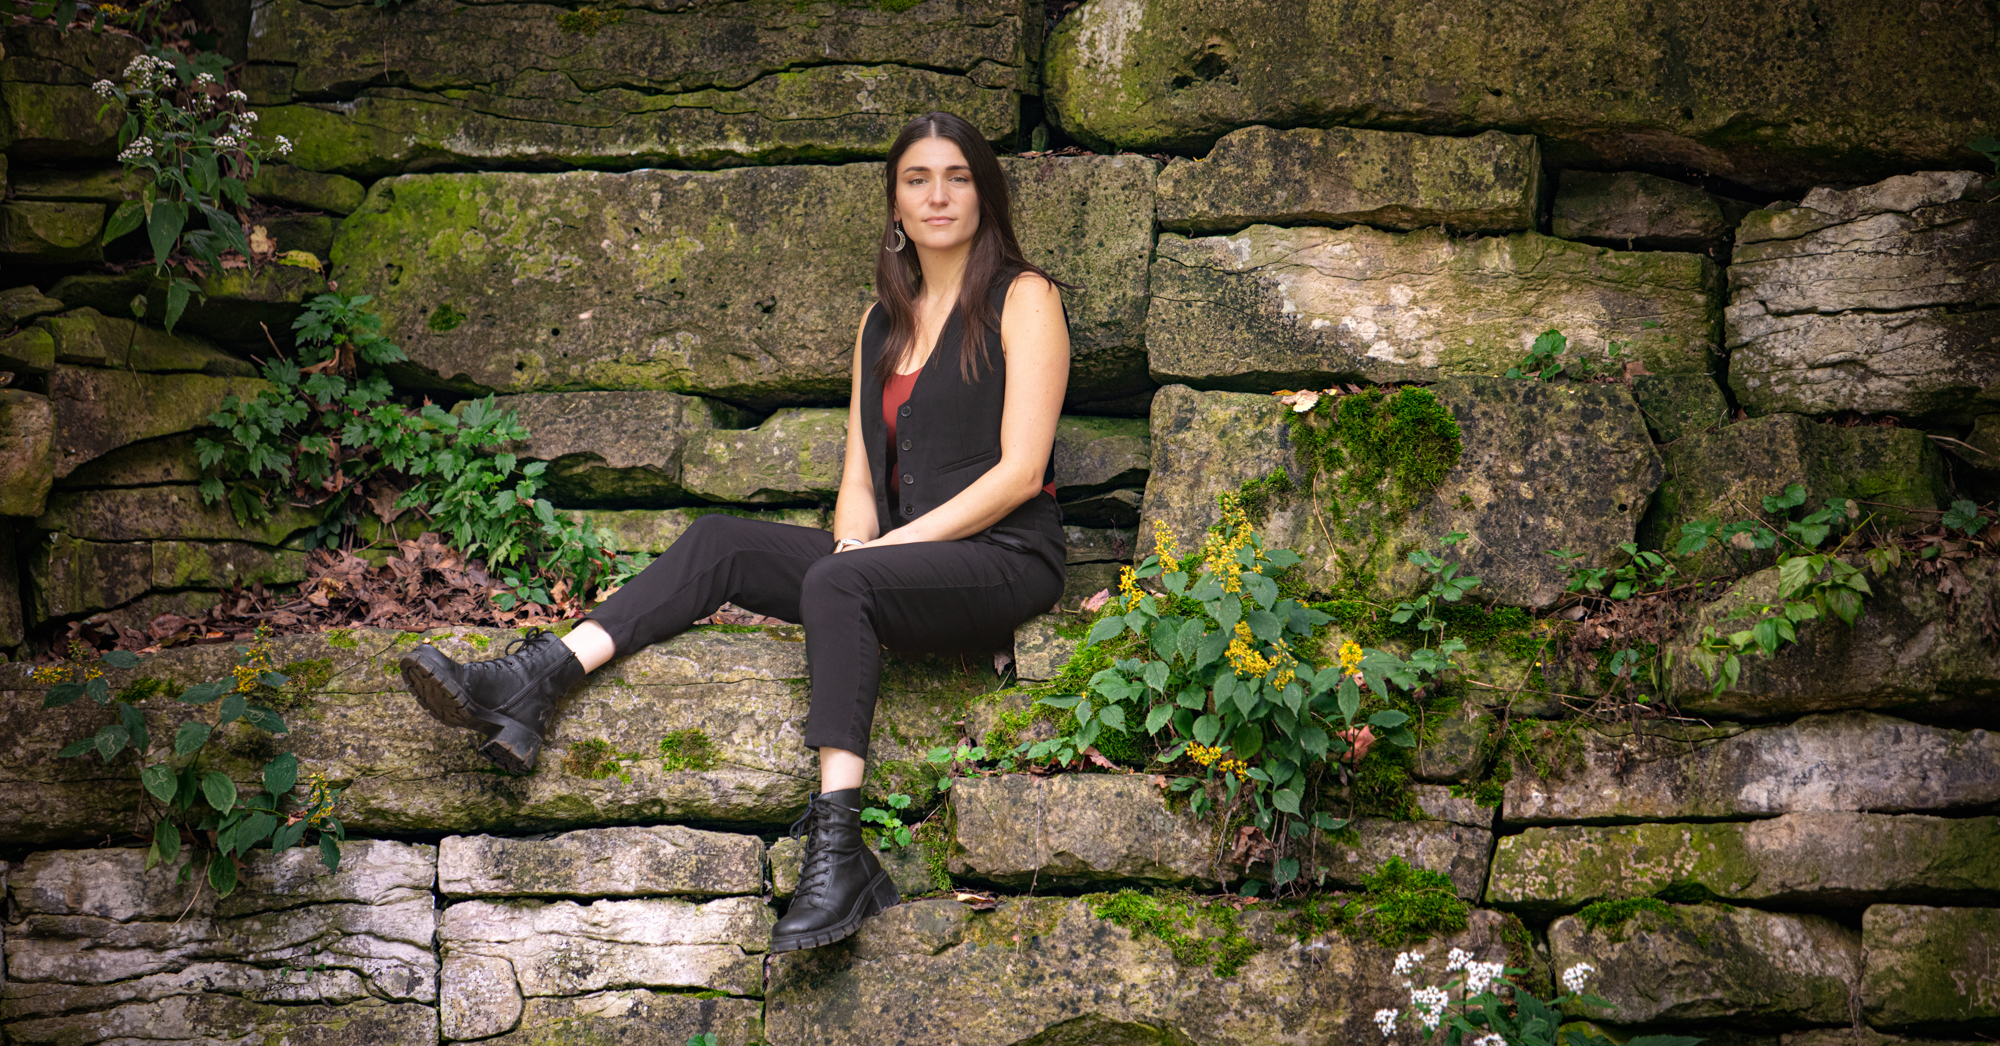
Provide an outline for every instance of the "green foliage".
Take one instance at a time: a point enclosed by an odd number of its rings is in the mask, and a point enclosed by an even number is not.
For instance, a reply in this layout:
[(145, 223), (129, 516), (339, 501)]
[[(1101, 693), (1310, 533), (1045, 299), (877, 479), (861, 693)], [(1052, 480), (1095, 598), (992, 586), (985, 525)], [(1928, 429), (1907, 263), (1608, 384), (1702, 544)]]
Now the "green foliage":
[[(1574, 380), (1585, 381), (1622, 375), (1625, 363), (1630, 359), (1625, 353), (1623, 343), (1609, 341), (1605, 358), (1601, 361), (1580, 355), (1567, 363), (1560, 358), (1568, 346), (1568, 339), (1557, 330), (1551, 329), (1538, 336), (1532, 344), (1528, 353), (1504, 374), (1508, 379), (1550, 381), (1563, 377)], [(1661, 326), (1657, 321), (1642, 321), (1642, 328), (1651, 329)]]
[(1285, 500), (1295, 489), (1288, 472), (1280, 467), (1262, 478), (1245, 481), (1239, 488), (1237, 494), (1246, 515), (1253, 523), (1261, 525), (1268, 520), (1270, 512)]
[(557, 27), (561, 32), (589, 37), (594, 37), (604, 28), (622, 21), (625, 11), (606, 5), (585, 6), (574, 12), (564, 12), (556, 17)]
[[(1417, 988), (1414, 980), (1422, 975), (1425, 956), (1409, 952), (1398, 956), (1393, 972), (1412, 986), (1410, 1021), (1427, 1040), (1433, 1037), (1431, 1030), (1442, 1026), (1444, 1046), (1464, 1046), (1468, 1043), (1487, 1043), (1497, 1038), (1509, 1046), (1613, 1046), (1613, 1042), (1588, 1025), (1565, 1025), (1562, 1009), (1570, 1004), (1610, 1009), (1612, 1004), (1584, 990), (1595, 967), (1580, 962), (1562, 974), (1566, 993), (1544, 1000), (1517, 979), (1530, 971), (1495, 962), (1483, 962), (1455, 948), (1443, 963), (1448, 981)], [(1669, 1035), (1644, 1035), (1626, 1040), (1623, 1046), (1698, 1046), (1704, 1039)], [(1406, 1015), (1393, 1009), (1377, 1012), (1375, 1019), (1386, 1038), (1394, 1034), (1396, 1024)]]
[(602, 532), (570, 521), (540, 495), (546, 462), (522, 463), (500, 447), (528, 437), (514, 412), (497, 410), (491, 397), (468, 402), (457, 414), (428, 403), (416, 409), (393, 403), (390, 383), (379, 368), (407, 357), (380, 334), (381, 318), (370, 309), (371, 296), (326, 294), (314, 298), (296, 321), (298, 359), (273, 358), (263, 368), (272, 387), (247, 400), (230, 395), (209, 419), (225, 436), (196, 440), (205, 502), (227, 501), (241, 524), (262, 519), (278, 504), (322, 504), (327, 518), (312, 537), (331, 548), (368, 510), (370, 500), (392, 495), (398, 509), (416, 508), (458, 551), (478, 557), (503, 578), (508, 590), (495, 597), (504, 610), (521, 601), (550, 604), (565, 587), (582, 593), (611, 579), (617, 563)]
[[(341, 792), (316, 773), (301, 781), (299, 761), (290, 751), (278, 751), (262, 769), (260, 790), (246, 796), (226, 773), (212, 768), (204, 757), (209, 743), (233, 722), (276, 736), (289, 732), (280, 713), (256, 701), (277, 693), (292, 681), (273, 667), (268, 644), (261, 633), (254, 644), (241, 650), (233, 682), (202, 683), (185, 689), (176, 700), (189, 706), (216, 706), (213, 720), (197, 716), (181, 723), (170, 739), (152, 737), (145, 712), (122, 696), (113, 697), (104, 674), (107, 669), (131, 669), (142, 663), (137, 654), (115, 650), (100, 656), (82, 644), (73, 644), (67, 661), (35, 670), (38, 681), (51, 683), (43, 708), (65, 707), (86, 696), (116, 711), (117, 721), (59, 750), (58, 758), (80, 758), (95, 754), (107, 767), (129, 753), (143, 789), (142, 810), (152, 826), (145, 868), (180, 861), (179, 881), (200, 874), (222, 896), (235, 890), (240, 857), (259, 844), (280, 851), (305, 842), (308, 831), (316, 834), (321, 860), (329, 870), (337, 869), (345, 827), (333, 813)], [(213, 852), (201, 852), (204, 840), (211, 839)]]
[(880, 826), (881, 849), (906, 847), (913, 841), (912, 829), (903, 822), (901, 812), (910, 808), (913, 801), (910, 795), (899, 793), (890, 793), (881, 797), (887, 809), (872, 806), (864, 808), (861, 813), (861, 821)]
[[(718, 1038), (713, 1032), (704, 1032), (691, 1035), (687, 1041), (686, 1046), (718, 1046)], [(719, 997), (727, 993), (716, 992), (714, 996)], [(378, 0), (379, 4), (383, 0)]]
[[(1390, 617), (1391, 624), (1412, 624), (1424, 638), (1427, 648), (1431, 639), (1436, 639), (1445, 655), (1465, 650), (1463, 640), (1445, 640), (1444, 635), (1448, 622), (1437, 614), (1442, 605), (1460, 602), (1469, 591), (1480, 584), (1480, 578), (1458, 575), (1459, 565), (1445, 562), (1441, 557), (1426, 550), (1416, 550), (1409, 553), (1407, 560), (1432, 578), (1428, 588), (1413, 600), (1399, 603)], [(1451, 532), (1441, 540), (1447, 549), (1468, 537), (1464, 532)], [(1457, 645), (1448, 651), (1442, 649), (1453, 642)]]
[(562, 769), (566, 774), (590, 780), (602, 780), (615, 777), (625, 784), (631, 784), (632, 778), (626, 764), (639, 758), (637, 752), (620, 752), (608, 741), (594, 738), (576, 742), (569, 747), (562, 761)]
[(1355, 503), (1377, 499), (1393, 511), (1406, 511), (1423, 501), (1462, 455), (1462, 433), (1449, 411), (1427, 388), (1407, 387), (1390, 394), (1376, 388), (1345, 396), (1320, 398), (1312, 410), (1289, 415), (1297, 459), (1311, 477), (1320, 473), (1339, 474), (1335, 492), (1340, 501)]
[[(252, 253), (241, 218), (227, 211), (248, 207), (246, 184), (266, 156), (288, 154), (292, 145), (281, 136), (269, 142), (255, 134), (257, 114), (249, 110), (243, 92), (226, 90), (223, 75), (230, 62), (219, 55), (187, 56), (156, 48), (132, 59), (122, 74), (123, 85), (100, 79), (93, 88), (106, 102), (99, 115), (116, 110), (126, 114), (119, 133), (120, 159), (128, 171), (146, 171), (150, 176), (140, 200), (123, 202), (110, 216), (101, 238), (106, 244), (143, 227), (154, 254), (155, 272), (166, 275), (175, 264), (193, 274), (222, 267), (224, 252), (234, 252), (246, 263)], [(171, 332), (193, 296), (200, 296), (197, 284), (183, 275), (169, 280), (164, 327)]]
[(1643, 911), (1654, 912), (1671, 918), (1673, 912), (1672, 907), (1657, 898), (1646, 897), (1595, 902), (1585, 907), (1577, 913), (1578, 918), (1592, 929), (1601, 930), (1620, 926)]
[(1949, 510), (1944, 513), (1940, 523), (1948, 530), (1956, 530), (1968, 538), (1976, 536), (1995, 519), (1993, 512), (1982, 511), (1978, 505), (1970, 500), (1961, 499), (1953, 502)]
[[(1131, 932), (1136, 937), (1151, 936), (1165, 943), (1178, 964), (1197, 967), (1208, 966), (1217, 977), (1232, 977), (1257, 950), (1256, 944), (1243, 934), (1233, 908), (1224, 903), (1200, 905), (1182, 893), (1147, 895), (1127, 888), (1111, 895), (1097, 895), (1089, 900), (1092, 913)], [(1205, 921), (1215, 932), (1206, 934), (1201, 927)]]
[(1982, 187), (1989, 191), (2000, 189), (2000, 140), (1989, 135), (1979, 137), (1965, 144), (1967, 148), (1982, 155), (1993, 164), (1996, 177), (1987, 181)]
[(1385, 948), (1419, 942), (1434, 936), (1458, 933), (1466, 928), (1471, 905), (1458, 897), (1448, 874), (1416, 868), (1399, 857), (1393, 857), (1364, 879), (1365, 893), (1352, 917), (1355, 926)]
[(714, 769), (719, 763), (718, 749), (707, 734), (701, 728), (689, 728), (668, 733), (660, 739), (657, 746), (663, 761), (663, 769), (669, 772), (689, 771), (702, 772)]

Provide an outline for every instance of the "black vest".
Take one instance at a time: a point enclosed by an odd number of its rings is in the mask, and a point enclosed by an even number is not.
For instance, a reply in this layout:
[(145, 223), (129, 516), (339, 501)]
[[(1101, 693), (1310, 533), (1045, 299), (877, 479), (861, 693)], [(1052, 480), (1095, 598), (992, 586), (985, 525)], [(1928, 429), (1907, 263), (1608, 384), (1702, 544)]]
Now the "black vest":
[[(973, 381), (964, 381), (959, 367), (963, 336), (961, 311), (954, 308), (899, 414), (896, 475), (887, 475), (887, 431), (881, 412), (883, 386), (875, 374), (891, 325), (885, 307), (871, 310), (861, 340), (861, 428), (875, 492), (878, 526), (883, 534), (938, 507), (967, 488), (1000, 460), (1006, 368), (998, 324), (1014, 274), (1009, 273), (995, 284), (990, 295), (996, 323), (988, 332), (985, 359)], [(1051, 497), (1039, 493), (973, 540), (983, 538), (1008, 547), (1049, 556), (1060, 571), (1065, 559), (1060, 511)], [(1053, 480), (1053, 455), (1045, 470), (1045, 483)]]

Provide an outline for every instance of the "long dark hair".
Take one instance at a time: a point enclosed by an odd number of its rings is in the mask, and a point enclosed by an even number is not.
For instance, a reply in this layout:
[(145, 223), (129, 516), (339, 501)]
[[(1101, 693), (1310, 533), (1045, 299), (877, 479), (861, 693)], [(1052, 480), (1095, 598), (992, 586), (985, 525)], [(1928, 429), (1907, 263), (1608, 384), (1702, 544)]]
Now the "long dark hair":
[(1012, 227), (1009, 186), (991, 147), (975, 127), (957, 115), (934, 111), (914, 119), (903, 128), (890, 149), (885, 170), (885, 221), (876, 268), (876, 290), (890, 321), (888, 337), (873, 371), (879, 382), (886, 383), (915, 347), (917, 328), (914, 300), (921, 283), (921, 269), (914, 249), (891, 251), (895, 238), (895, 207), (900, 159), (915, 142), (935, 137), (953, 141), (965, 156), (979, 204), (979, 222), (970, 249), (957, 301), (963, 333), (959, 367), (963, 381), (972, 382), (986, 362), (988, 328), (997, 329), (997, 318), (988, 296), (995, 281), (1006, 273), (1033, 272), (1057, 286), (1065, 286), (1025, 258)]

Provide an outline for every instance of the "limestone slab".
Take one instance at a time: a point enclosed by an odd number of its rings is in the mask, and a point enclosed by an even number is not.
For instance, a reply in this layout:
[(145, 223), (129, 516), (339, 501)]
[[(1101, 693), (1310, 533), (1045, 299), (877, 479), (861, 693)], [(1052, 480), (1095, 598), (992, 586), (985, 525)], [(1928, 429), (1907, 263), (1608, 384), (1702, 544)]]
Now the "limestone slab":
[(684, 482), (691, 493), (714, 502), (769, 505), (831, 504), (839, 488), (844, 463), (848, 412), (844, 409), (796, 408), (778, 410), (755, 429), (706, 431), (692, 434), (687, 439)]
[[(1200, 1042), (1355, 1042), (1380, 1040), (1370, 1015), (1380, 1008), (1406, 1006), (1409, 992), (1390, 972), (1396, 950), (1338, 935), (1300, 937), (1282, 927), (1279, 913), (1252, 909), (1236, 917), (1251, 948), (1239, 971), (1219, 977), (1208, 962), (1181, 964), (1158, 938), (1133, 932), (1092, 914), (1090, 899), (1007, 898), (993, 911), (975, 912), (951, 900), (905, 903), (867, 922), (850, 942), (776, 957), (765, 1017), (772, 1042), (832, 1045), (890, 1042), (956, 1042), (965, 1046), (1005, 1046), (1026, 1041), (1091, 1043)], [(1425, 950), (1461, 947), (1483, 960), (1504, 961), (1503, 916), (1475, 910), (1465, 932), (1428, 941)], [(1209, 926), (1189, 920), (1184, 932)]]
[(1862, 811), (1894, 813), (1981, 807), (2000, 800), (2000, 737), (1985, 730), (1951, 730), (1868, 713), (1809, 716), (1784, 725), (1746, 729), (1726, 723), (1712, 728), (1579, 730), (1581, 763), (1558, 778), (1543, 778), (1518, 761), (1506, 786), (1505, 819), (1514, 824), (1685, 820), (1769, 815), (1799, 811)]
[(143, 374), (58, 364), (49, 378), (50, 400), (57, 420), (53, 447), (57, 477), (66, 476), (82, 464), (130, 443), (209, 426), (209, 417), (229, 399), (254, 400), (270, 383), (254, 378), (218, 378), (197, 374)]
[(494, 397), (494, 408), (515, 413), (530, 435), (506, 448), (523, 459), (549, 462), (544, 474), (549, 497), (558, 504), (574, 506), (653, 508), (693, 500), (683, 483), (683, 460), (687, 441), (716, 428), (738, 428), (750, 419), (740, 411), (716, 401), (657, 391), (537, 393)]
[[(556, 388), (655, 389), (710, 395), (756, 407), (846, 404), (855, 331), (868, 304), (882, 222), (879, 164), (755, 167), (716, 172), (413, 175), (377, 183), (361, 209), (344, 221), (333, 251), (335, 276), (346, 280), (398, 266), (399, 279), (376, 298), (388, 335), (408, 351), (417, 369), (408, 378), (459, 389), (523, 392)], [(1003, 160), (1020, 190), (1015, 222), (1028, 257), (1083, 289), (1066, 292), (1072, 323), (1071, 401), (1129, 394), (1146, 387), (1142, 351), (1154, 163), (1141, 157)], [(448, 328), (439, 316), (463, 317)]]
[(1718, 381), (1713, 375), (1636, 375), (1631, 378), (1632, 396), (1646, 419), (1647, 427), (1657, 444), (1675, 443), (1687, 437), (1715, 429), (1727, 423), (1730, 413), (1729, 404)]
[(1557, 237), (1613, 247), (1690, 251), (1704, 251), (1726, 243), (1737, 220), (1752, 207), (1717, 197), (1695, 186), (1638, 172), (1564, 171), (1552, 205), (1550, 231)]
[(41, 316), (54, 314), (63, 311), (62, 303), (43, 294), (32, 284), (0, 291), (0, 325), (9, 330), (22, 326)]
[(0, 257), (14, 265), (49, 265), (102, 261), (103, 252), (99, 239), (108, 212), (104, 204), (92, 203), (15, 200), (0, 206)]
[(1731, 296), (1726, 337), (1731, 353), (1730, 379), (1738, 400), (1753, 414), (1785, 412), (1820, 414), (1846, 410), (1891, 414), (1944, 423), (1964, 423), (2000, 404), (2000, 325), (1979, 308), (2000, 302), (1993, 231), (2000, 208), (1981, 199), (1984, 177), (1972, 171), (1927, 171), (1849, 190), (1817, 189), (1797, 208), (1753, 212), (1744, 222), (1729, 277)]
[[(1738, 682), (1720, 688), (1687, 656), (1691, 646), (1710, 626), (1721, 630), (1728, 615), (1742, 608), (1775, 603), (1779, 584), (1775, 567), (1755, 573), (1700, 610), (1674, 645), (1677, 662), (1671, 679), (1677, 705), (1687, 714), (1712, 717), (1762, 718), (1847, 709), (1870, 709), (1959, 716), (1985, 707), (2000, 690), (2000, 652), (1978, 627), (1960, 619), (1957, 607), (1989, 605), (2000, 590), (2000, 562), (1971, 559), (1955, 572), (1937, 578), (1909, 567), (1867, 577), (1872, 593), (1864, 602), (1864, 613), (1852, 628), (1832, 618), (1805, 624), (1797, 630), (1798, 642), (1784, 646), (1773, 658), (1744, 657)], [(1753, 616), (1726, 623), (1733, 630), (1747, 627)], [(1954, 593), (1939, 591), (1942, 581), (1950, 581)]]
[(1136, 546), (1136, 531), (1127, 529), (1064, 526), (1066, 561), (1072, 565), (1086, 563), (1121, 562), (1129, 561)]
[(439, 891), (453, 897), (633, 897), (654, 895), (719, 896), (762, 893), (764, 846), (756, 836), (703, 831), (672, 825), (645, 827), (618, 827), (573, 831), (540, 841), (489, 836), (448, 836), (439, 845)]
[(1014, 671), (1018, 679), (1031, 682), (1049, 680), (1059, 676), (1079, 645), (1080, 639), (1063, 635), (1058, 629), (1066, 622), (1062, 615), (1048, 614), (1031, 619), (1016, 629), (1013, 655), (1015, 659)]
[[(530, 833), (641, 822), (686, 821), (766, 826), (788, 825), (804, 806), (816, 764), (800, 739), (807, 705), (804, 646), (795, 627), (752, 633), (692, 632), (612, 662), (562, 702), (535, 773), (521, 778), (496, 774), (475, 749), (476, 735), (448, 728), (423, 715), (403, 687), (396, 661), (420, 640), (417, 635), (362, 629), (274, 639), (275, 663), (323, 671), (325, 681), (286, 712), (290, 747), (305, 764), (346, 785), (341, 817), (356, 833)], [(87, 842), (130, 831), (138, 784), (129, 772), (80, 759), (56, 760), (55, 751), (111, 722), (109, 710), (87, 701), (49, 712), (40, 708), (45, 690), (16, 665), (0, 665), (0, 783), (13, 801), (0, 805), (0, 839), (7, 845), (33, 847)], [(966, 700), (995, 684), (990, 672), (965, 674), (956, 658), (915, 661), (888, 659), (871, 750), (877, 765), (911, 760), (944, 741)], [(236, 656), (229, 646), (170, 649), (110, 678), (115, 693), (142, 675), (191, 683), (229, 677)], [(234, 726), (220, 733), (214, 765), (247, 783), (268, 759), (265, 735)], [(440, 649), (463, 662), (495, 657), (517, 632), (456, 627), (432, 634)], [(667, 769), (658, 744), (668, 732), (699, 729), (714, 747), (709, 769)], [(156, 745), (165, 745), (193, 710), (164, 696), (142, 700)]]
[(1990, 900), (2000, 896), (2000, 867), (1981, 856), (2000, 844), (2000, 821), (1990, 816), (1962, 818), (1854, 813), (1791, 813), (1767, 820), (1733, 823), (1684, 823), (1597, 827), (1534, 828), (1500, 839), (1487, 892), (1489, 902), (1512, 907), (1571, 910), (1597, 900), (1647, 896), (1669, 887), (1694, 888), (1725, 900), (1788, 904), (1848, 905), (1878, 901)]
[(1706, 373), (1716, 346), (1722, 304), (1719, 270), (1703, 255), (1615, 251), (1525, 232), (1466, 242), (1432, 229), (1399, 234), (1362, 227), (1340, 229), (1254, 225), (1233, 234), (1192, 238), (1162, 233), (1152, 270), (1147, 346), (1154, 379), (1217, 388), (1321, 387), (1342, 382), (1428, 382), (1459, 375), (1501, 375), (1519, 361), (1542, 332), (1557, 328), (1569, 338), (1568, 358), (1604, 359), (1613, 340), (1654, 374)]
[(217, 378), (250, 378), (259, 372), (253, 364), (179, 328), (175, 334), (129, 319), (106, 315), (93, 307), (85, 306), (40, 320), (36, 326), (47, 331), (54, 342), (55, 362), (139, 373), (198, 373)]
[(36, 521), (37, 529), (65, 533), (77, 539), (114, 542), (162, 540), (205, 541), (244, 541), (276, 547), (297, 531), (318, 524), (318, 519), (308, 511), (281, 505), (265, 520), (246, 527), (238, 524), (226, 504), (206, 504), (195, 486), (160, 486), (122, 489), (54, 492), (47, 500), (44, 511)]
[[(1877, 522), (1891, 526), (1918, 518), (1901, 509), (1935, 509), (1946, 502), (1941, 455), (1920, 430), (1822, 425), (1800, 415), (1781, 414), (1744, 420), (1684, 439), (1663, 451), (1667, 474), (1655, 496), (1638, 535), (1642, 548), (1674, 547), (1685, 523), (1709, 518), (1729, 522), (1756, 517), (1764, 497), (1779, 495), (1794, 482), (1805, 487), (1808, 507), (1819, 508), (1832, 496), (1866, 501)], [(1775, 550), (1746, 550), (1714, 544), (1682, 563), (1682, 574), (1718, 575), (1750, 572), (1775, 563)]]
[(0, 516), (40, 516), (54, 478), (56, 458), (51, 445), (55, 439), (55, 411), (48, 397), (16, 389), (0, 389)]
[(1959, 1026), (1969, 1030), (1992, 1023), (2000, 1012), (2000, 908), (1943, 908), (1908, 905), (1874, 905), (1862, 914), (1862, 942), (1868, 958), (1860, 989), (1861, 1003), (1871, 1025), (1888, 1028)]
[(156, 1002), (131, 1004), (103, 1012), (16, 1022), (7, 1027), (11, 1042), (73, 1046), (102, 1042), (124, 1044), (142, 1041), (177, 1046), (210, 1046), (218, 1042), (306, 1042), (335, 1046), (430, 1046), (438, 1040), (437, 1012), (432, 1006), (366, 1000), (344, 1005), (303, 1005), (259, 1003), (220, 994), (173, 996)]
[(1098, 495), (1117, 488), (1145, 487), (1150, 457), (1148, 422), (1144, 419), (1093, 417), (1067, 415), (1059, 418), (1053, 451), (1057, 499), (1066, 502)]
[(677, 993), (630, 990), (560, 998), (526, 999), (516, 1027), (488, 1041), (498, 1046), (542, 1046), (553, 1041), (581, 1041), (629, 1046), (682, 1046), (699, 1034), (713, 1035), (715, 1046), (752, 1046), (764, 1042), (761, 1002), (754, 999), (693, 997)]
[(1768, 190), (1795, 190), (1965, 162), (1961, 144), (1981, 133), (2000, 96), (2000, 85), (1968, 87), (1945, 71), (1974, 66), (1997, 23), (1989, 12), (1961, 24), (1917, 8), (1884, 18), (1877, 5), (1853, 1), (1819, 9), (1813, 34), (1791, 31), (1805, 9), (1720, 8), (1691, 0), (1637, 8), (1608, 0), (1572, 2), (1554, 19), (1545, 8), (1494, 8), (1464, 0), (1361, 5), (1273, 0), (1105, 0), (1083, 6), (1057, 24), (1046, 47), (1045, 91), (1050, 112), (1065, 132), (1097, 148), (1202, 152), (1222, 135), (1248, 125), (1378, 127), (1463, 135), (1497, 127), (1540, 137), (1543, 151), (1560, 164), (1609, 168), (1668, 164)]
[(1224, 232), (1254, 224), (1356, 223), (1401, 230), (1441, 225), (1461, 231), (1510, 232), (1534, 227), (1543, 171), (1535, 138), (1490, 131), (1466, 138), (1340, 128), (1297, 128), (1281, 130), (1258, 126), (1227, 133), (1201, 160), (1175, 159), (1160, 173), (1158, 215), (1162, 227), (1181, 232)]
[(1580, 1006), (1579, 1014), (1634, 1022), (1657, 1021), (1726, 1020), (1736, 1027), (1848, 1021), (1851, 987), (1862, 972), (1861, 936), (1828, 917), (1734, 908), (1673, 905), (1668, 912), (1642, 911), (1618, 925), (1594, 930), (1575, 915), (1558, 919), (1548, 928), (1552, 965), (1558, 972), (1586, 960), (1598, 969), (1589, 990), (1613, 1004), (1602, 1012)]

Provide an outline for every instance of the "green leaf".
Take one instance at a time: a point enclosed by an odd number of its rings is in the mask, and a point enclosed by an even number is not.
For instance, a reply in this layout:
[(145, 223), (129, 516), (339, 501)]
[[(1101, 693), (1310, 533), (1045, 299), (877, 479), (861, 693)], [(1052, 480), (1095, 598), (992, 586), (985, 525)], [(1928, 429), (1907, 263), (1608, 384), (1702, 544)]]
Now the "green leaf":
[(207, 873), (208, 880), (219, 896), (227, 897), (237, 886), (237, 869), (234, 860), (225, 854), (217, 853), (210, 858)]
[(1296, 816), (1300, 814), (1300, 794), (1292, 789), (1284, 789), (1275, 793), (1272, 798), (1272, 805), (1280, 811)]
[(147, 226), (148, 238), (154, 252), (156, 266), (162, 266), (177, 244), (187, 218), (186, 204), (175, 201), (157, 200), (153, 203)]
[(237, 799), (237, 788), (233, 781), (225, 774), (215, 771), (208, 771), (203, 774), (201, 781), (202, 792), (211, 807), (220, 813), (227, 813), (234, 809)]
[(84, 691), (97, 703), (103, 705), (108, 703), (111, 697), (108, 682), (103, 675), (87, 680)]
[(213, 729), (206, 723), (194, 719), (182, 724), (175, 735), (174, 752), (177, 757), (184, 757), (201, 748), (209, 740)]
[(1953, 502), (1949, 510), (1944, 513), (1941, 522), (1946, 528), (1959, 531), (1969, 537), (1982, 529), (1982, 518), (1977, 505), (1973, 501), (1960, 499)]
[(1148, 714), (1145, 723), (1145, 728), (1148, 734), (1157, 734), (1171, 718), (1175, 706), (1167, 704), (1160, 704), (1152, 708)]
[(53, 685), (46, 694), (42, 707), (46, 709), (67, 706), (83, 696), (85, 689), (84, 684), (77, 682), (65, 682)]
[(94, 745), (104, 762), (109, 763), (129, 742), (129, 731), (121, 724), (112, 724), (101, 728), (93, 739)]
[(1264, 740), (1262, 730), (1254, 723), (1243, 723), (1236, 731), (1231, 740), (1231, 747), (1236, 756), (1246, 760), (1254, 757), (1263, 748)]
[(217, 725), (223, 725), (234, 721), (242, 717), (247, 707), (247, 699), (242, 693), (229, 693), (223, 700), (220, 706)]
[(1165, 661), (1152, 661), (1147, 664), (1142, 674), (1143, 681), (1151, 689), (1158, 692), (1164, 692), (1171, 670)]
[(1373, 726), (1389, 729), (1404, 725), (1410, 718), (1407, 713), (1392, 708), (1374, 713), (1368, 717), (1368, 723)]
[(175, 278), (169, 284), (167, 291), (167, 303), (163, 324), (166, 331), (170, 334), (183, 314), (196, 287), (192, 282), (182, 278)]
[(265, 707), (247, 704), (243, 714), (243, 720), (251, 725), (274, 735), (286, 733), (286, 728), (281, 716), (275, 711)]
[(1198, 687), (1187, 687), (1180, 691), (1176, 698), (1176, 703), (1180, 708), (1195, 710), (1200, 710), (1206, 707), (1207, 701), (1207, 694)]
[(1112, 615), (1103, 618), (1096, 622), (1087, 636), (1083, 645), (1087, 647), (1101, 641), (1116, 637), (1124, 631), (1126, 622), (1122, 616)]
[(278, 824), (277, 818), (271, 813), (259, 811), (251, 814), (239, 826), (235, 839), (236, 852), (242, 853), (271, 837)]
[(1097, 718), (1105, 727), (1122, 731), (1126, 729), (1125, 712), (1123, 705), (1113, 704), (1107, 704), (1098, 711)]
[(308, 823), (304, 819), (293, 823), (280, 825), (273, 834), (271, 845), (274, 851), (281, 851), (289, 849), (296, 845), (303, 836), (308, 827)]
[(291, 790), (296, 783), (298, 775), (298, 761), (292, 752), (283, 752), (270, 761), (263, 769), (263, 778), (265, 790), (273, 796), (281, 795)]
[(113, 650), (104, 654), (101, 659), (107, 666), (122, 670), (136, 668), (141, 662), (141, 658), (133, 652), (124, 650)]
[(1205, 745), (1213, 745), (1221, 731), (1222, 724), (1220, 719), (1212, 715), (1205, 715), (1198, 718), (1195, 722), (1193, 732), (1195, 740), (1199, 743)]
[(174, 768), (162, 763), (146, 768), (141, 774), (142, 784), (148, 793), (163, 804), (171, 803), (177, 790), (177, 782)]
[(221, 682), (209, 682), (192, 686), (183, 692), (177, 700), (183, 703), (200, 704), (211, 702), (222, 696), (229, 691), (231, 685)]
[(60, 749), (57, 754), (57, 758), (75, 758), (80, 757), (94, 750), (96, 746), (96, 741), (94, 737), (74, 742)]
[(178, 858), (183, 843), (177, 826), (166, 820), (162, 820), (155, 824), (153, 845), (159, 856), (162, 863), (171, 863)]

